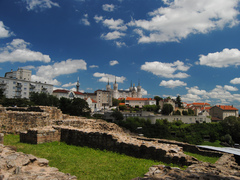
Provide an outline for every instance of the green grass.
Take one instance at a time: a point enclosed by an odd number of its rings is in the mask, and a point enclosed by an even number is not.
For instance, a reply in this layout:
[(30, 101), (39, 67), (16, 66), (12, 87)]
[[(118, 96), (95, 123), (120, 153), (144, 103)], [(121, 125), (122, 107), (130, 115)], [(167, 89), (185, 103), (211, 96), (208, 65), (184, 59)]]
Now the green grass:
[[(78, 179), (85, 180), (101, 179), (108, 180), (114, 179), (123, 180), (132, 179), (138, 177), (143, 177), (144, 175), (152, 165), (164, 164), (164, 163), (157, 161), (136, 158), (117, 153), (106, 151), (97, 150), (92, 148), (69, 145), (63, 142), (56, 142), (40, 144), (36, 145), (32, 144), (20, 143), (19, 140), (19, 135), (6, 135), (4, 138), (4, 144), (13, 146), (17, 147), (17, 151), (23, 152), (27, 154), (32, 154), (36, 156), (41, 158), (45, 158), (49, 160), (49, 165), (53, 167), (57, 167), (60, 171), (65, 173), (69, 173), (78, 177)], [(196, 158), (201, 161), (215, 163), (218, 158), (212, 157), (203, 156), (196, 154), (185, 152), (185, 154), (192, 156)], [(170, 164), (170, 166), (175, 166), (177, 165)]]
[(219, 140), (218, 140), (214, 142), (211, 142), (205, 141), (200, 145), (204, 145), (218, 147), (225, 147), (221, 145)]
[(192, 156), (196, 158), (200, 161), (207, 162), (214, 164), (219, 158), (220, 157), (213, 157), (205, 156), (201, 155), (188, 152), (185, 151), (184, 153), (187, 155)]
[(97, 150), (86, 147), (82, 147), (70, 145), (68, 145), (62, 142), (56, 142), (40, 144), (36, 145), (21, 143), (19, 141), (19, 135), (6, 135), (4, 138), (4, 145), (11, 145), (17, 147), (17, 150), (23, 152), (27, 154), (32, 154), (38, 157), (45, 158), (49, 160), (49, 165), (53, 167), (57, 167), (61, 171), (65, 173), (69, 173), (78, 177), (78, 179), (85, 180), (102, 179), (106, 180), (116, 179), (121, 180), (125, 180), (134, 178), (139, 177), (143, 177), (144, 175), (152, 165), (156, 165), (163, 164), (162, 162), (157, 162), (152, 160), (140, 159), (116, 153), (113, 152)]

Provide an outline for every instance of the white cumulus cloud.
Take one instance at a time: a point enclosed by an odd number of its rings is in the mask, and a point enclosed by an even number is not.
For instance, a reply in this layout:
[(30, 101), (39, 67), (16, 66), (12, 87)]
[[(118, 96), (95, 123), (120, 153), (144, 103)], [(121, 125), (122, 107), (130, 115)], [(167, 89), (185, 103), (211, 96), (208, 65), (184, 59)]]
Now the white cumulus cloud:
[(5, 26), (1, 20), (0, 23), (0, 40), (2, 38), (6, 38), (11, 36), (14, 34), (12, 32), (7, 29), (9, 28)]
[(99, 66), (97, 65), (90, 65), (89, 68), (99, 68)]
[(235, 78), (231, 80), (230, 83), (233, 84), (240, 84), (240, 78)]
[(10, 43), (8, 43), (5, 47), (0, 49), (0, 63), (3, 62), (19, 62), (23, 63), (29, 61), (41, 61), (47, 63), (51, 61), (49, 55), (45, 55), (40, 52), (33, 51), (27, 48), (30, 44), (30, 43), (23, 41), (25, 40), (19, 39), (15, 39)]
[(141, 66), (141, 70), (144, 70), (152, 73), (155, 75), (167, 78), (185, 78), (189, 77), (189, 75), (185, 73), (178, 71), (186, 71), (191, 67), (187, 65), (186, 65), (182, 62), (178, 60), (173, 63), (165, 63), (157, 61), (151, 62), (145, 62), (145, 64)]
[(73, 83), (69, 82), (69, 83), (62, 85), (62, 87), (70, 87), (78, 85), (77, 84), (77, 82)]
[(106, 19), (102, 21), (103, 25), (107, 27), (112, 30), (118, 30), (123, 31), (127, 30), (127, 26), (125, 25), (123, 20), (121, 19), (114, 20), (113, 18), (109, 19)]
[(237, 66), (240, 65), (240, 51), (237, 49), (230, 49), (226, 48), (222, 50), (224, 51), (212, 53), (209, 53), (209, 54), (205, 56), (206, 55), (200, 55), (199, 62), (200, 60), (200, 65), (204, 65), (212, 67), (219, 67), (217, 68), (227, 67), (233, 65)]
[(110, 12), (114, 11), (115, 7), (113, 4), (104, 4), (103, 6), (102, 4), (102, 9), (105, 11)]
[(55, 79), (53, 79), (61, 75), (65, 75), (75, 73), (79, 70), (86, 70), (87, 68), (87, 63), (83, 60), (75, 60), (69, 59), (65, 61), (57, 62), (52, 65), (41, 66), (37, 68), (37, 70), (36, 75), (32, 75), (32, 80), (34, 81), (38, 81), (52, 83), (55, 85), (60, 85), (61, 83)]
[(108, 81), (112, 83), (114, 83), (116, 79), (116, 82), (121, 83), (122, 83), (127, 79), (123, 76), (119, 77), (114, 75), (102, 73), (97, 72), (92, 75), (95, 77), (101, 78), (98, 80), (101, 82), (108, 82)]
[(143, 19), (137, 20), (132, 20), (128, 25), (133, 27), (137, 29), (142, 29), (141, 33), (137, 34), (140, 36), (138, 43), (164, 42), (179, 42), (181, 39), (186, 38), (191, 34), (204, 34), (216, 29), (223, 28), (227, 26), (232, 27), (239, 23), (237, 16), (239, 15), (239, 11), (237, 10), (238, 4), (238, 0), (197, 0), (172, 0), (170, 1), (164, 0), (165, 7), (161, 7), (147, 14), (152, 18), (148, 20)]
[(22, 1), (26, 2), (27, 6), (26, 8), (30, 11), (30, 10), (34, 10), (36, 11), (40, 9), (40, 10), (49, 9), (53, 7), (60, 7), (59, 4), (50, 0), (24, 0)]
[(179, 80), (171, 80), (167, 81), (163, 80), (159, 85), (159, 86), (163, 86), (169, 88), (175, 88), (181, 86), (185, 86), (188, 84), (184, 82)]
[(115, 32), (110, 32), (106, 34), (102, 34), (101, 37), (106, 40), (113, 40), (118, 39), (126, 35), (127, 34), (117, 31), (113, 31)]
[(119, 64), (120, 63), (116, 60), (113, 60), (109, 62), (109, 65), (112, 66)]
[(84, 14), (84, 16), (80, 21), (81, 23), (87, 26), (90, 26), (90, 23), (88, 19), (88, 14)]

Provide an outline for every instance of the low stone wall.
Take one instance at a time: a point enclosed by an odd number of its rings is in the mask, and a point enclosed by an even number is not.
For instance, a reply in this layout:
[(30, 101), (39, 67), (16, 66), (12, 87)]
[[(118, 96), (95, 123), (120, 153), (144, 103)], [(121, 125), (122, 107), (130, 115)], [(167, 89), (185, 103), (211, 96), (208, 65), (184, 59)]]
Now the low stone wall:
[(63, 119), (68, 116), (64, 116), (61, 111), (55, 107), (36, 106), (38, 107), (0, 107), (0, 132), (7, 133), (18, 133), (21, 131), (25, 131), (31, 128), (37, 127), (41, 127), (53, 125), (54, 121), (55, 120), (59, 120)]
[[(53, 129), (49, 128), (44, 129), (40, 130), (35, 129), (31, 129), (26, 132), (20, 134), (20, 142), (26, 142), (35, 144), (53, 140), (58, 140), (60, 131), (61, 135), (61, 141), (65, 142), (68, 144), (80, 146), (87, 146), (93, 148), (121, 153), (139, 158), (151, 159), (168, 163), (177, 164), (181, 166), (187, 165), (186, 166), (190, 165), (194, 163), (198, 163), (198, 160), (192, 157), (187, 155), (183, 152), (182, 148), (176, 145), (164, 144), (155, 142), (151, 142), (140, 140), (132, 136), (122, 133), (101, 132), (91, 129), (82, 129), (70, 127), (62, 126), (54, 126), (55, 132), (53, 133)], [(53, 137), (56, 136), (56, 138)]]
[(224, 154), (223, 153), (216, 151), (204, 150), (199, 148), (195, 145), (190, 144), (182, 142), (174, 141), (175, 140), (158, 139), (150, 138), (138, 137), (138, 139), (149, 141), (156, 141), (160, 143), (164, 143), (169, 144), (177, 145), (183, 148), (183, 151), (191, 152), (192, 153), (199, 154), (205, 156), (216, 157), (220, 157)]
[(25, 131), (20, 133), (20, 142), (27, 143), (35, 144), (39, 144), (49, 142), (60, 141), (60, 138), (61, 134), (58, 130), (51, 127), (45, 127), (42, 129), (38, 129), (36, 128), (30, 129), (27, 131)]

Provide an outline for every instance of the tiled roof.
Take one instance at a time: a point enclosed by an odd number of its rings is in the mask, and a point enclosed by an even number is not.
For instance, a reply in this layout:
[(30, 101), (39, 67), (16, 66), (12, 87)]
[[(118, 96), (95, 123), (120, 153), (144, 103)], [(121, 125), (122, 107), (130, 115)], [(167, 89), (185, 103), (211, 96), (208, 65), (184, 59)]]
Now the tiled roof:
[(119, 103), (119, 106), (124, 105), (126, 104), (124, 103)]
[(202, 107), (201, 110), (207, 110), (211, 109), (211, 107)]
[(73, 92), (77, 95), (83, 95), (83, 93), (75, 91)]
[(223, 110), (231, 110), (238, 111), (238, 109), (230, 105), (216, 105), (216, 107), (218, 107), (222, 109)]
[(194, 102), (196, 103), (192, 103), (192, 105), (199, 106), (199, 105), (206, 106), (206, 105), (209, 106), (211, 105), (208, 103), (202, 103)]
[(92, 99), (91, 98), (92, 102), (93, 103), (97, 103), (97, 101)]
[(128, 100), (133, 101), (145, 101), (152, 100), (152, 98), (138, 98), (126, 97), (126, 100), (130, 101)]
[(54, 93), (69, 93), (69, 90), (59, 89), (57, 89), (52, 92)]

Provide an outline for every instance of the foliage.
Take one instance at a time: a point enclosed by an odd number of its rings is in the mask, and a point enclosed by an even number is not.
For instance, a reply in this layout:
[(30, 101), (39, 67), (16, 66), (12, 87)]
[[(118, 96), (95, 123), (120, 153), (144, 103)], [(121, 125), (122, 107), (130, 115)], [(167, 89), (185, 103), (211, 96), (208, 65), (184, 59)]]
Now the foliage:
[(144, 111), (152, 111), (156, 113), (159, 111), (160, 107), (159, 105), (144, 105), (143, 108)]
[(41, 93), (35, 92), (31, 92), (30, 95), (29, 100), (30, 98), (30, 101), (34, 103), (36, 105), (49, 106), (53, 106), (57, 107), (59, 105), (59, 101), (57, 97), (52, 95), (47, 94), (42, 92)]
[(188, 111), (183, 110), (182, 113), (184, 115), (188, 115)]
[(173, 106), (170, 104), (164, 104), (162, 110), (162, 114), (167, 115), (171, 114), (171, 113), (173, 110)]
[(5, 107), (11, 107), (9, 106), (14, 107), (14, 106), (21, 107), (25, 107), (30, 106), (35, 104), (31, 102), (27, 99), (23, 98), (3, 98), (0, 100), (0, 104), (1, 104)]
[(188, 115), (194, 115), (194, 111), (192, 109), (188, 109)]
[(176, 99), (176, 103), (180, 109), (182, 106), (181, 97), (178, 95)]
[(233, 142), (232, 138), (230, 134), (227, 134), (221, 138), (221, 141), (227, 143), (227, 144), (232, 146), (234, 144), (234, 140)]
[(116, 110), (111, 113), (111, 117), (112, 117), (117, 121), (122, 121), (124, 117), (123, 118), (123, 114), (119, 111)]
[(59, 104), (60, 104), (59, 107), (62, 111), (65, 114), (69, 114), (75, 116), (90, 116), (90, 109), (87, 102), (85, 100), (78, 98), (70, 99), (62, 97), (61, 99), (60, 97)]
[(234, 116), (228, 116), (230, 117), (226, 117), (222, 122), (220, 122), (222, 126), (223, 128), (224, 126), (224, 133), (221, 135), (223, 136), (227, 134), (229, 134), (232, 138), (233, 141), (237, 143), (240, 143), (240, 119)]
[(174, 112), (174, 115), (181, 115), (181, 112), (178, 110)]
[(158, 96), (154, 96), (154, 98), (156, 101), (156, 105), (159, 105), (159, 101), (163, 99), (164, 98), (162, 98)]
[(119, 102), (119, 100), (114, 98), (112, 98), (112, 105), (114, 106), (118, 106)]
[[(116, 179), (121, 180), (132, 179), (138, 177), (143, 177), (150, 167), (157, 164), (164, 164), (163, 162), (156, 161), (144, 159), (140, 159), (113, 152), (107, 151), (106, 150), (102, 151), (97, 149), (92, 149), (92, 148), (69, 145), (63, 142), (56, 142), (39, 144), (37, 145), (21, 143), (19, 141), (19, 135), (8, 135), (4, 137), (4, 141), (5, 145), (9, 145), (17, 147), (18, 151), (33, 155), (41, 158), (45, 158), (49, 160), (49, 166), (58, 168), (62, 172), (77, 176), (77, 178), (82, 180), (99, 179)], [(175, 166), (177, 165), (165, 164), (171, 166)]]
[(122, 111), (127, 110), (127, 106), (125, 105), (120, 105), (119, 107), (119, 111), (120, 110)]

